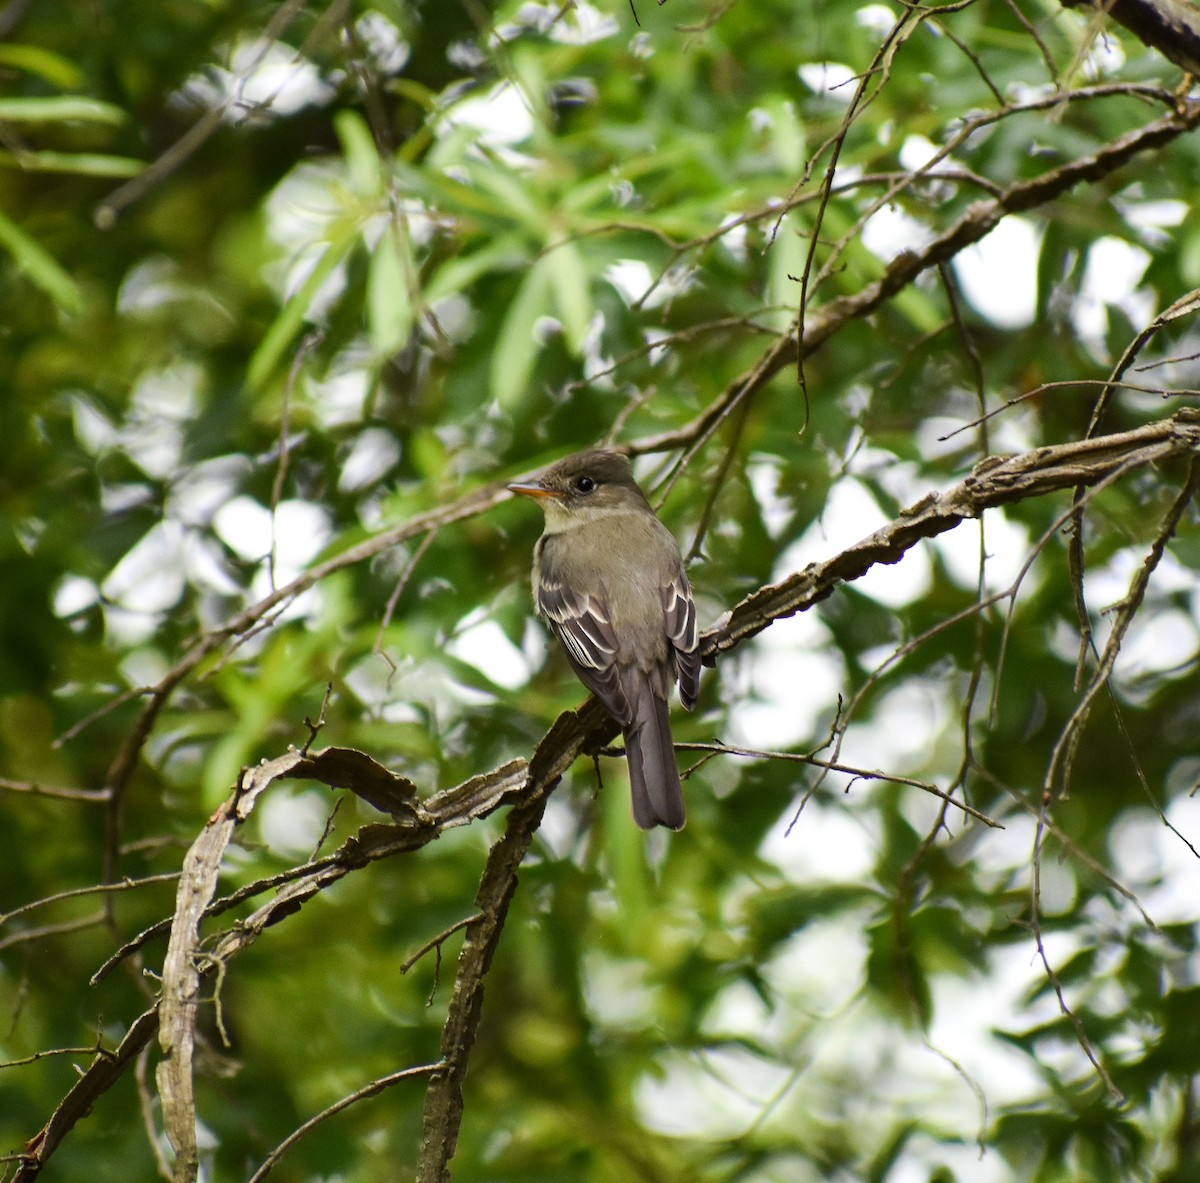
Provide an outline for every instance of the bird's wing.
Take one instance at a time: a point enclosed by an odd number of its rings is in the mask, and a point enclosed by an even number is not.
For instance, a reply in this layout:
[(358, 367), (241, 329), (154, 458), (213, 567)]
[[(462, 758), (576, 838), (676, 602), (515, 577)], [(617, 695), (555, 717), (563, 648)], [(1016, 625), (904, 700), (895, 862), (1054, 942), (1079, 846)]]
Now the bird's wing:
[(681, 704), (689, 711), (695, 705), (698, 695), (701, 660), (698, 645), (697, 615), (688, 580), (681, 567), (669, 582), (660, 588), (664, 617), (664, 630), (675, 655)]
[(576, 674), (623, 728), (632, 723), (632, 708), (621, 680), (617, 661), (618, 643), (606, 604), (596, 596), (577, 592), (543, 571), (538, 592), (538, 609), (564, 648)]

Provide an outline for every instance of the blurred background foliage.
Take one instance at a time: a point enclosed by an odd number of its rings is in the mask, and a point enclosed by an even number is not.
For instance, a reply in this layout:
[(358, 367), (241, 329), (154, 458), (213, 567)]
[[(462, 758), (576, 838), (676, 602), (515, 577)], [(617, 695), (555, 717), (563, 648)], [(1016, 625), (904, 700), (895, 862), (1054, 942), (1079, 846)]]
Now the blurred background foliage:
[[(1046, 0), (950, 4), (894, 35), (903, 7), (890, 3), (441, 3), (11, 0), (0, 9), (0, 563), (0, 1061), (0, 1121), (1, 1149), (14, 1154), (46, 1121), (97, 1041), (111, 1048), (151, 995), (164, 944), (92, 988), (87, 980), (120, 943), (172, 911), (172, 882), (21, 907), (101, 881), (168, 874), (243, 767), (302, 743), (331, 683), (321, 741), (362, 748), (431, 792), (528, 753), (581, 691), (532, 619), (526, 573), (540, 522), (527, 505), (505, 504), (333, 575), (212, 655), (174, 691), (141, 748), (120, 809), (28, 791), (37, 786), (102, 789), (141, 702), (195, 638), (378, 529), (608, 437), (629, 441), (689, 424), (794, 324), (809, 243), (821, 213), (807, 313), (874, 280), (897, 251), (923, 243), (995, 190), (1092, 152), (1163, 113), (1179, 72), (1126, 33)], [(937, 539), (725, 657), (675, 738), (802, 754), (836, 744), (844, 765), (953, 787), (1005, 828), (969, 822), (920, 789), (777, 760), (692, 756), (687, 830), (643, 837), (630, 824), (621, 763), (581, 764), (552, 798), (490, 975), (454, 1171), (459, 1180), (1185, 1181), (1200, 1169), (1196, 1088), (1198, 755), (1196, 515), (1187, 511), (1039, 836), (1037, 813), (1053, 747), (1077, 703), (1079, 631), (1060, 497), (1026, 501)], [(1021, 216), (840, 333), (805, 364), (806, 395), (785, 371), (707, 442), (671, 485), (662, 513), (684, 545), (705, 624), (759, 585), (832, 555), (983, 458), (1081, 437), (1112, 363), (1156, 314), (1200, 283), (1200, 147), (1194, 134)], [(467, 915), (500, 817), (354, 875), (270, 931), (225, 974), (197, 1071), (206, 1179), (244, 1179), (298, 1123), (377, 1076), (436, 1058), (458, 935), (402, 975), (405, 958)], [(305, 1136), (276, 1170), (281, 1179), (393, 1180), (414, 1169), (424, 1089), (417, 1080), (352, 1108)], [(1171, 464), (1134, 474), (1088, 501), (1084, 523), (1087, 607), (1101, 641), (1184, 476)], [(274, 785), (224, 865), (222, 892), (292, 866), (373, 818), (367, 806), (315, 787)], [(122, 1081), (54, 1154), (47, 1179), (152, 1178), (153, 1072)], [(1111, 432), (1161, 417), (1194, 396), (1200, 338), (1186, 315), (1150, 339), (1101, 426)], [(876, 207), (881, 193), (950, 144), (950, 154)], [(843, 126), (859, 78), (871, 70), (870, 100)], [(840, 157), (827, 204), (819, 198), (835, 138)], [(638, 464), (650, 487), (666, 472), (661, 456)]]

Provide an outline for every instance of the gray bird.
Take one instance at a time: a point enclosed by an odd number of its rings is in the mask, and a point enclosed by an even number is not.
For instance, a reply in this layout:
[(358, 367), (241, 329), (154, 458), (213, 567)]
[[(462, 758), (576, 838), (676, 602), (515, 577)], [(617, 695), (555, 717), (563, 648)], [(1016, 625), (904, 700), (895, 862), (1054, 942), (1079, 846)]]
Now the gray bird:
[(676, 831), (685, 824), (685, 810), (670, 728), (668, 701), (671, 683), (678, 681), (681, 704), (689, 711), (696, 703), (701, 662), (695, 608), (678, 546), (669, 531), (660, 522), (633, 477), (628, 457), (609, 450), (591, 450), (567, 458), (550, 467), (537, 482), (509, 484), (511, 491), (537, 499), (545, 514), (545, 530), (534, 551), (533, 584), (537, 608), (561, 644), (580, 681), (599, 699), (623, 731), (628, 761), (634, 821), (644, 830), (659, 824)]

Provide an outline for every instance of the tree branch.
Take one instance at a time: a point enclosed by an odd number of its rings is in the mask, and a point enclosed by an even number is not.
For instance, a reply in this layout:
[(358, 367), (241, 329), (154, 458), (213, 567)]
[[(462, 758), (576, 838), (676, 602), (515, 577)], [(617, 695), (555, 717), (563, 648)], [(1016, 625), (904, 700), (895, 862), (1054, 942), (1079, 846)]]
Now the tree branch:
[[(517, 760), (418, 802), (412, 782), (389, 771), (362, 752), (336, 747), (306, 754), (293, 752), (245, 772), (238, 789), (194, 844), (186, 865), (195, 869), (191, 887), (181, 887), (163, 985), (172, 1032), (162, 1038), (174, 1071), (188, 1071), (181, 1048), (192, 1039), (196, 991), (218, 964), (225, 964), (272, 926), (351, 871), (373, 861), (421, 848), (444, 832), (512, 804), (506, 831), (489, 856), (476, 898), (479, 913), (468, 925), (443, 1034), (442, 1069), (434, 1073), (427, 1096), (419, 1176), (421, 1183), (444, 1183), (455, 1147), (462, 1111), (462, 1084), (481, 1015), (484, 979), (499, 941), (521, 862), (539, 825), (549, 793), (578, 756), (598, 749), (617, 733), (616, 725), (593, 698), (577, 710), (560, 715), (528, 761)], [(700, 638), (708, 665), (779, 620), (811, 607), (880, 563), (893, 564), (923, 539), (932, 538), (991, 508), (1105, 480), (1173, 457), (1200, 454), (1200, 411), (1188, 408), (1137, 429), (982, 461), (967, 478), (943, 494), (931, 494), (876, 532), (828, 560), (752, 592)], [(364, 826), (332, 855), (306, 867), (254, 913), (222, 933), (203, 955), (199, 951), (199, 922), (228, 904), (212, 903), (216, 867), (233, 832), (272, 782), (285, 777), (310, 779), (351, 790), (398, 820)], [(159, 1009), (143, 1013), (116, 1052), (99, 1056), (30, 1144), (16, 1180), (31, 1181), (68, 1131), (116, 1081), (159, 1026)], [(174, 1093), (173, 1112), (192, 1116), (187, 1087)], [(163, 930), (158, 925), (142, 935), (141, 944)]]
[(1189, 74), (1200, 75), (1200, 9), (1188, 0), (1060, 0), (1065, 8), (1091, 8), (1108, 15), (1131, 32), (1144, 44), (1159, 51), (1162, 55)]

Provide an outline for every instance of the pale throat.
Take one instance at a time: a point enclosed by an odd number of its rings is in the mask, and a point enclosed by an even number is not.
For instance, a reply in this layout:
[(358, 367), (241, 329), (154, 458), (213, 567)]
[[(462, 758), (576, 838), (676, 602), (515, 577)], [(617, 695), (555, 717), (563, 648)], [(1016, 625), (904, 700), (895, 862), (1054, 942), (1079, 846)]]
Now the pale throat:
[(564, 534), (594, 523), (599, 519), (626, 516), (637, 512), (628, 506), (591, 504), (583, 512), (570, 509), (557, 500), (547, 498), (542, 503), (545, 519), (544, 535)]

